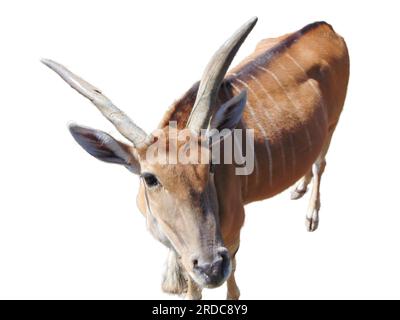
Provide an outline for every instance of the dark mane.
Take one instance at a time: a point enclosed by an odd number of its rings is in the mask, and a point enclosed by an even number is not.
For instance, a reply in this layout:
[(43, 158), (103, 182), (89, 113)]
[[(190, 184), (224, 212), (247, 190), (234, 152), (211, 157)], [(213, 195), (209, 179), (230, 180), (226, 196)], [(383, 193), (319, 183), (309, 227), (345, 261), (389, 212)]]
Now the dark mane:
[(196, 97), (199, 85), (199, 81), (197, 81), (183, 96), (173, 103), (171, 107), (167, 111), (164, 115), (158, 127), (163, 128), (168, 125), (170, 121), (177, 121), (177, 129), (183, 129), (186, 125), (187, 119), (188, 119)]

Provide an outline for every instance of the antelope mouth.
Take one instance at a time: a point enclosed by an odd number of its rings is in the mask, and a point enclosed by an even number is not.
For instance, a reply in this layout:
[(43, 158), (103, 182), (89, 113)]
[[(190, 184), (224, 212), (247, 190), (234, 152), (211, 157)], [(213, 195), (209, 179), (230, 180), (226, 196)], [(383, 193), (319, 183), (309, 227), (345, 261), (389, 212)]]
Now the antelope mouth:
[(212, 261), (205, 261), (200, 259), (195, 256), (192, 259), (193, 266), (192, 270), (190, 274), (192, 278), (196, 283), (202, 287), (209, 288), (215, 288), (220, 286), (226, 281), (230, 274), (232, 269), (231, 259), (230, 259), (228, 251), (226, 248), (220, 247), (217, 251), (216, 255)]

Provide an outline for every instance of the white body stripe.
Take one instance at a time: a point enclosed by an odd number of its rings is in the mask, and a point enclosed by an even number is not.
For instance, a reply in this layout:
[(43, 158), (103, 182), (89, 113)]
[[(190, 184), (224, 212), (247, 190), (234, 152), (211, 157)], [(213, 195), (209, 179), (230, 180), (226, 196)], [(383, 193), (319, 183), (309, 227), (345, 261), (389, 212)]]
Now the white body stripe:
[(310, 133), (308, 129), (306, 129), (306, 135), (307, 141), (309, 148), (310, 151), (312, 148), (312, 141)]
[(294, 144), (293, 137), (291, 134), (289, 137), (290, 141), (290, 145), (292, 156), (292, 176), (294, 176), (294, 174), (296, 166), (296, 157)]
[[(234, 146), (232, 146), (238, 150), (233, 152), (240, 152), (238, 153), (242, 154), (242, 148), (238, 143), (237, 139), (232, 135), (234, 144)], [(247, 193), (248, 183), (248, 174), (243, 175), (245, 176), (246, 182), (245, 180), (246, 191)]]
[[(298, 111), (301, 111), (301, 107), (300, 107), (296, 104), (283, 85), (277, 76), (271, 71), (263, 67), (256, 64), (256, 67), (263, 71), (268, 73), (277, 83), (281, 89), (283, 91), (290, 102)], [(312, 149), (312, 141), (311, 136), (307, 127), (305, 127), (306, 136), (308, 145), (310, 150)]]
[[(284, 65), (278, 62), (277, 61), (277, 65), (284, 70), (287, 74), (292, 80), (293, 81), (295, 81), (294, 77), (292, 76)], [(321, 126), (318, 120), (319, 119), (315, 119), (315, 124), (320, 134), (322, 135), (323, 133)], [(324, 121), (326, 121), (325, 118), (325, 111), (324, 113), (325, 108), (321, 105), (321, 106), (323, 110), (324, 117)], [(317, 93), (320, 98), (320, 100), (322, 104), (322, 99), (320, 94), (318, 91)], [(316, 89), (309, 81), (309, 83), (314, 90), (316, 90)]]
[[(254, 148), (252, 151), (254, 155), (254, 167), (255, 181), (255, 185), (259, 184), (258, 183), (258, 161), (255, 152)], [(228, 91), (226, 86), (224, 85), (222, 86), (225, 92), (226, 97), (229, 97), (230, 95)], [(246, 182), (245, 183), (246, 187), (246, 191), (247, 193), (248, 185), (248, 175), (245, 175)], [(237, 141), (234, 138), (235, 142)], [(250, 145), (252, 145), (251, 143)], [(246, 136), (247, 138), (247, 135)]]
[[(249, 102), (247, 102), (247, 106), (248, 110), (254, 121), (254, 122), (264, 137), (264, 143), (266, 147), (267, 151), (268, 158), (269, 176), (269, 185), (272, 186), (273, 172), (272, 154), (268, 137), (264, 129), (259, 123), (252, 107)], [(240, 93), (240, 91), (232, 82), (231, 84), (232, 86), (237, 93)], [(235, 80), (244, 85), (248, 87), (246, 83), (245, 83), (239, 79), (235, 78), (234, 80)]]
[[(321, 93), (318, 89), (314, 84), (313, 82), (307, 81), (307, 82), (317, 95), (320, 97), (322, 105), (321, 106), (323, 110), (324, 121), (327, 123), (328, 123), (328, 114), (326, 105), (323, 100), (322, 97)], [(301, 70), (306, 78), (308, 77), (306, 71), (290, 54), (291, 53), (286, 52), (287, 57)]]
[[(272, 103), (275, 109), (279, 109), (279, 108), (276, 102), (273, 98), (258, 79), (252, 75), (249, 76), (256, 82)], [(283, 175), (287, 174), (286, 173), (285, 171), (286, 169), (286, 159), (284, 146), (282, 140), (280, 140), (280, 146), (282, 161)], [(268, 120), (271, 125), (272, 126), (276, 129), (278, 128), (277, 127), (273, 120), (271, 118), (267, 111), (265, 109), (264, 113)], [(260, 100), (256, 93), (249, 86), (249, 90), (251, 90), (254, 94), (257, 100), (260, 101)]]

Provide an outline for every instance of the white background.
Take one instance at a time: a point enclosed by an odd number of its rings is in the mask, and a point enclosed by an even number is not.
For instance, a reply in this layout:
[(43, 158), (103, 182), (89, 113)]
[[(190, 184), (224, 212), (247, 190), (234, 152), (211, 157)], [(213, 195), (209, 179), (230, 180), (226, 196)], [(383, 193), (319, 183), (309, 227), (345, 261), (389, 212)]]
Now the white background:
[[(161, 292), (160, 285), (166, 249), (149, 235), (145, 227), (145, 221), (136, 208), (137, 177), (122, 168), (95, 160), (78, 146), (67, 131), (66, 124), (71, 120), (118, 134), (89, 102), (71, 89), (38, 61), (42, 57), (51, 58), (64, 64), (100, 88), (149, 132), (155, 128), (167, 107), (197, 80), (211, 55), (234, 30), (250, 17), (258, 15), (259, 22), (240, 51), (234, 64), (251, 52), (258, 40), (294, 31), (313, 21), (326, 20), (347, 40), (351, 59), (351, 77), (347, 101), (328, 156), (328, 165), (322, 181), (322, 202), (320, 227), (316, 233), (307, 233), (303, 224), (309, 196), (296, 202), (290, 201), (288, 190), (273, 199), (249, 205), (238, 258), (237, 280), (244, 299), (317, 298), (400, 298), (400, 232), (398, 148), (399, 126), (399, 29), (397, 1), (200, 1), (3, 1), (0, 5), (0, 132), (1, 136), (0, 195), (0, 298), (119, 298), (123, 299), (172, 298)], [(225, 287), (204, 291), (204, 298), (225, 298)]]

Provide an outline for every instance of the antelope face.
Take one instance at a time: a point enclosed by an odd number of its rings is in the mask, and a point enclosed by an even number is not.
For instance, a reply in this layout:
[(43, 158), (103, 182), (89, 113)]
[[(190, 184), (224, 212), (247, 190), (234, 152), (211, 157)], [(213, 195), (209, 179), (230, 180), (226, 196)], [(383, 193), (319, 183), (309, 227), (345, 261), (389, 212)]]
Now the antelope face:
[[(161, 164), (153, 159), (147, 160), (146, 155), (151, 157), (152, 153), (147, 152), (151, 147), (140, 150), (139, 154), (141, 171), (140, 176), (141, 183), (138, 201), (144, 203), (145, 208), (141, 208), (146, 214), (149, 229), (157, 238), (177, 253), (184, 268), (198, 284), (204, 287), (215, 287), (223, 283), (230, 274), (231, 265), (228, 250), (224, 247), (219, 226), (218, 207), (218, 200), (214, 182), (214, 175), (208, 160), (210, 151), (200, 138), (195, 137), (191, 145), (197, 144), (190, 163), (185, 164), (179, 163), (179, 158), (177, 164)], [(176, 150), (190, 151), (190, 146), (188, 142), (178, 142)], [(168, 152), (167, 156), (174, 156), (173, 152)], [(197, 161), (197, 155), (203, 159), (203, 161)]]
[[(220, 230), (217, 193), (214, 181), (214, 166), (211, 162), (211, 154), (208, 141), (213, 138), (207, 134), (200, 136), (188, 129), (183, 130), (185, 139), (177, 139), (173, 149), (171, 141), (167, 141), (167, 148), (160, 147), (159, 140), (153, 139), (140, 147), (135, 148), (121, 142), (101, 131), (71, 124), (70, 130), (76, 141), (90, 154), (100, 160), (123, 165), (140, 176), (140, 187), (138, 197), (138, 206), (146, 217), (148, 229), (157, 239), (176, 252), (184, 268), (200, 286), (212, 288), (220, 285), (226, 280), (230, 273), (231, 267), (229, 252), (224, 246)], [(240, 119), (247, 95), (242, 94), (229, 101), (229, 108), (221, 108), (228, 117), (233, 115), (237, 118), (234, 123)], [(167, 132), (171, 129), (167, 127), (161, 132)], [(182, 154), (187, 156), (182, 160)], [(227, 123), (225, 117), (223, 123)]]
[[(201, 161), (191, 161), (190, 156), (183, 161), (179, 156), (172, 161), (154, 161), (150, 156), (154, 150), (163, 156), (171, 154), (173, 142), (169, 137), (166, 142), (168, 147), (164, 149), (158, 147), (154, 134), (149, 136), (109, 100), (101, 91), (56, 62), (49, 60), (41, 61), (62, 77), (69, 85), (91, 101), (108, 120), (112, 122), (121, 134), (130, 141), (131, 145), (119, 141), (102, 131), (72, 124), (69, 129), (76, 141), (90, 154), (100, 160), (125, 166), (132, 172), (140, 176), (139, 207), (145, 213), (150, 231), (162, 242), (176, 252), (189, 275), (201, 286), (214, 287), (223, 283), (230, 273), (231, 265), (228, 251), (224, 246), (221, 235), (218, 216), (218, 199), (211, 166), (209, 144), (204, 142), (214, 141), (214, 136), (218, 138), (213, 146), (217, 145), (226, 135), (218, 135), (222, 131), (229, 132), (239, 124), (246, 101), (246, 91), (242, 92), (221, 105), (217, 105), (218, 101), (217, 96), (225, 74), (239, 47), (256, 23), (257, 19), (253, 18), (245, 24), (216, 52), (204, 71), (194, 103), (183, 134), (191, 139), (178, 139), (175, 145), (181, 154), (186, 154), (186, 149), (190, 149), (190, 154)], [(160, 131), (168, 131), (172, 128), (168, 126)], [(196, 151), (191, 153), (194, 146)]]

